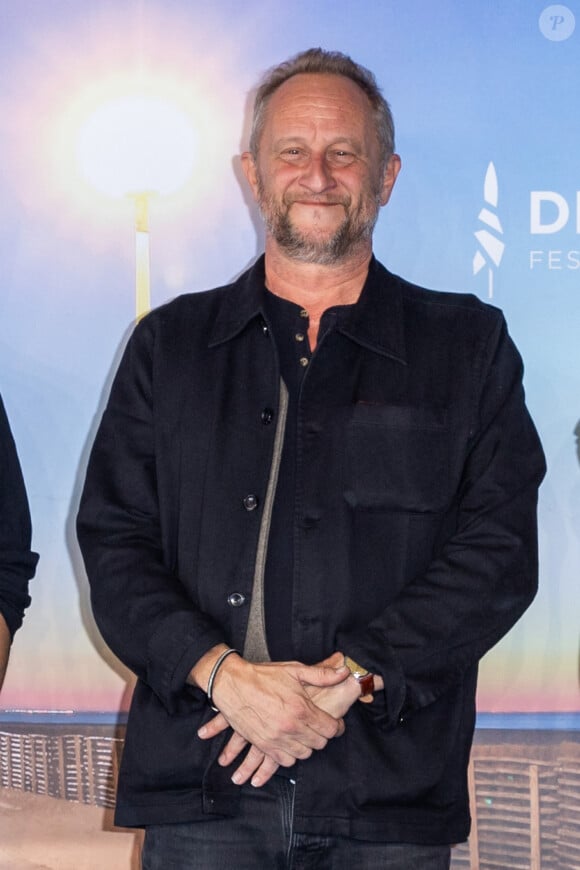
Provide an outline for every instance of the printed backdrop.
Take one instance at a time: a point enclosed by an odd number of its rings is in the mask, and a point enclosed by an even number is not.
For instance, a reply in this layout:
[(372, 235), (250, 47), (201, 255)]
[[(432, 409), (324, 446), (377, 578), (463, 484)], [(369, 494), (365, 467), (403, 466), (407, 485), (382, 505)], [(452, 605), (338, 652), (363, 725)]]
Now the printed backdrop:
[[(391, 202), (383, 212), (376, 231), (375, 254), (394, 271), (428, 287), (472, 292), (502, 308), (526, 363), (526, 395), (547, 451), (549, 473), (540, 493), (541, 591), (517, 629), (487, 657), (482, 668), (479, 707), (482, 714), (553, 714), (550, 727), (578, 727), (578, 579), (580, 571), (580, 115), (577, 110), (580, 75), (580, 2), (554, 6), (532, 0), (457, 3), (452, 0), (387, 0), (379, 2), (247, 0), (242, 6), (229, 0), (97, 0), (1, 1), (0, 6), (0, 257), (1, 271), (0, 386), (13, 427), (30, 498), (39, 568), (32, 586), (33, 604), (18, 635), (0, 704), (2, 717), (50, 716), (61, 711), (116, 714), (127, 707), (131, 677), (105, 648), (90, 616), (86, 580), (72, 529), (87, 456), (115, 366), (135, 320), (133, 214), (131, 200), (97, 191), (83, 174), (80, 142), (88, 115), (103, 102), (141, 91), (171, 101), (190, 125), (192, 174), (177, 191), (151, 199), (151, 293), (154, 306), (184, 291), (196, 291), (229, 281), (244, 269), (261, 249), (263, 233), (242, 183), (236, 155), (246, 143), (250, 91), (265, 68), (313, 44), (344, 51), (373, 70), (393, 108), (403, 168)], [(123, 134), (113, 129), (113, 143), (124, 148)]]

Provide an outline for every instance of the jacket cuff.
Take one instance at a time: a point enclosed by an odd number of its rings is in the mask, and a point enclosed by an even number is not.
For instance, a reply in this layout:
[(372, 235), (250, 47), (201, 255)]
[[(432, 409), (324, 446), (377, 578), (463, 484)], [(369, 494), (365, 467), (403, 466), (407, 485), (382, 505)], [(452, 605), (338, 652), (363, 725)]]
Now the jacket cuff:
[(349, 634), (342, 634), (337, 637), (337, 649), (348, 655), (371, 672), (382, 677), (384, 684), (384, 689), (374, 693), (374, 703), (361, 705), (376, 724), (387, 729), (397, 726), (401, 721), (406, 695), (406, 684), (401, 665), (394, 652), (384, 641), (380, 644), (370, 636), (364, 640)]
[(209, 649), (224, 641), (223, 632), (209, 621), (202, 628), (198, 625), (192, 626), (192, 616), (189, 612), (168, 616), (156, 629), (149, 642), (147, 668), (147, 682), (167, 709), (170, 714), (177, 712), (183, 701), (194, 708), (205, 702), (205, 694), (202, 690), (188, 685), (186, 679), (192, 667)]

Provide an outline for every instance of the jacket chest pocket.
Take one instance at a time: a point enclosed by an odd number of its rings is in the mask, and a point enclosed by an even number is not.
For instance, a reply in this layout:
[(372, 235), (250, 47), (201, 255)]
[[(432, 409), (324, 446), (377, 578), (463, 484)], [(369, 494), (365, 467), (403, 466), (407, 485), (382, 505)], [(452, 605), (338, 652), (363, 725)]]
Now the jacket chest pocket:
[(345, 498), (351, 506), (368, 510), (401, 511), (420, 513), (431, 513), (443, 511), (450, 500), (450, 435), (444, 410), (407, 406), (361, 404), (355, 406), (347, 426), (347, 460)]

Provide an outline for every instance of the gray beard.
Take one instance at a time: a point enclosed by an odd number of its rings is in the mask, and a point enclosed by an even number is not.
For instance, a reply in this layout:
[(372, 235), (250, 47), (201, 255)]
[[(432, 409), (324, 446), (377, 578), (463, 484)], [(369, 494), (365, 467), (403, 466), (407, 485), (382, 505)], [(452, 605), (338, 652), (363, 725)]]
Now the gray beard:
[(292, 223), (289, 216), (289, 206), (284, 211), (266, 198), (261, 182), (259, 180), (259, 207), (267, 229), (269, 233), (277, 243), (291, 258), (302, 262), (321, 265), (332, 265), (345, 259), (362, 243), (366, 243), (371, 237), (378, 216), (379, 196), (376, 197), (376, 206), (372, 214), (362, 221), (360, 217), (360, 210), (355, 214), (347, 213), (344, 221), (332, 235), (323, 239), (305, 237)]

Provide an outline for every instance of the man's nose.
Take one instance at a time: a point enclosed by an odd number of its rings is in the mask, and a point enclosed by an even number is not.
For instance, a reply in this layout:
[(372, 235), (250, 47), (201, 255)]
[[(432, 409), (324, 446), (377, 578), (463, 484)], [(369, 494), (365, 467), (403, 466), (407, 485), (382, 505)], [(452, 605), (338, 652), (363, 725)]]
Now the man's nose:
[(324, 155), (317, 156), (313, 154), (309, 160), (307, 166), (305, 166), (300, 179), (300, 183), (314, 193), (320, 193), (332, 187), (336, 184), (329, 165)]

